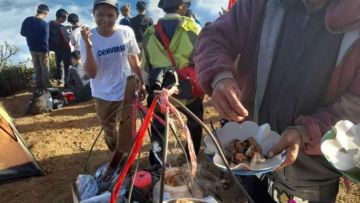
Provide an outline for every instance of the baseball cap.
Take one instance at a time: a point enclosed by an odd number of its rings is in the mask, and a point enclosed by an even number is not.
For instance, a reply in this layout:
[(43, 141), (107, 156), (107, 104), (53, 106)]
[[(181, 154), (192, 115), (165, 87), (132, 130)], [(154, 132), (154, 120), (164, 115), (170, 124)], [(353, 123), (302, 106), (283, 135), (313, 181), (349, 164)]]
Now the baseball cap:
[(118, 1), (116, 0), (94, 0), (93, 6), (94, 4), (94, 6), (100, 4), (107, 4), (112, 6), (116, 8), (117, 10), (118, 8)]

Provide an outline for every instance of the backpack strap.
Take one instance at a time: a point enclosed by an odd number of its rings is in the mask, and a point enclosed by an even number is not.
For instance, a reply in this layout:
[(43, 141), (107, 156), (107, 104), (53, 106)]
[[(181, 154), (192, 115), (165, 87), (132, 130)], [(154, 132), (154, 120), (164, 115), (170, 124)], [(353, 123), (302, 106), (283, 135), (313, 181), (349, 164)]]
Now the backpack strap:
[(166, 34), (165, 33), (162, 25), (159, 21), (155, 26), (156, 33), (158, 34), (163, 45), (171, 62), (174, 67), (176, 67), (176, 63), (172, 53), (170, 49), (170, 41)]

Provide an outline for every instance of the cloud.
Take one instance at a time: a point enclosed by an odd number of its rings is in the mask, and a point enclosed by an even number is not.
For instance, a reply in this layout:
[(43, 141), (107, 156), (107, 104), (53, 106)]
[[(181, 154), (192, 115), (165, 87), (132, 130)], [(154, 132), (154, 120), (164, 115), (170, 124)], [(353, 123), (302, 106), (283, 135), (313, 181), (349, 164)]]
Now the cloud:
[(150, 0), (149, 4), (148, 2), (148, 15), (150, 15), (153, 19), (156, 23), (157, 21), (157, 20), (165, 15), (165, 14), (162, 9), (158, 7), (158, 1), (153, 0)]
[[(0, 33), (0, 43), (3, 43), (5, 41), (19, 48), (20, 50), (18, 54), (12, 58), (12, 61), (16, 63), (17, 62), (26, 60), (31, 58), (26, 42), (26, 39), (20, 35), (20, 31), (22, 23), (25, 18), (30, 16), (34, 16), (36, 12), (37, 6), (41, 2), (36, 0), (2, 0), (0, 3), (0, 10), (1, 14), (0, 21), (0, 27), (3, 29)], [(60, 8), (64, 8), (66, 10), (70, 13), (77, 13), (84, 24), (94, 28), (94, 22), (91, 11), (93, 6), (90, 4), (80, 5), (75, 3), (77, 2), (66, 0), (68, 1), (60, 1), (62, 2), (51, 1), (51, 4), (49, 3), (50, 12), (45, 20), (47, 21), (54, 20), (56, 11)]]
[(206, 22), (210, 22), (215, 20), (219, 15), (220, 14), (218, 14), (222, 7), (225, 8), (227, 7), (228, 1), (226, 0), (194, 0), (192, 4), (192, 8), (199, 19), (204, 25)]

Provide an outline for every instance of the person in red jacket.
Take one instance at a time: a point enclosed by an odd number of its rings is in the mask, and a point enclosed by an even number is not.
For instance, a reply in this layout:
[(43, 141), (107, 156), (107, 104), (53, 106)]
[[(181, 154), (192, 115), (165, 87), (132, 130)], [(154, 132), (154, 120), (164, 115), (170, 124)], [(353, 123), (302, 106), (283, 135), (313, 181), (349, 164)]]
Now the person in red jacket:
[[(260, 124), (267, 123), (281, 135), (280, 142), (269, 152), (270, 156), (286, 150), (286, 159), (276, 172), (268, 174), (262, 180), (252, 177), (247, 179), (248, 191), (256, 202), (272, 202), (280, 200), (280, 196), (289, 201), (293, 199), (297, 202), (308, 201), (312, 203), (318, 202), (335, 203), (340, 174), (332, 168), (320, 152), (320, 142), (322, 137), (337, 121), (346, 119), (356, 123), (360, 123), (360, 48), (359, 17), (359, 1), (299, 0), (238, 0), (231, 10), (203, 30), (197, 43), (195, 62), (199, 81), (207, 94), (211, 95), (214, 106), (222, 117), (232, 121), (252, 120)], [(234, 64), (237, 58), (238, 63)]]

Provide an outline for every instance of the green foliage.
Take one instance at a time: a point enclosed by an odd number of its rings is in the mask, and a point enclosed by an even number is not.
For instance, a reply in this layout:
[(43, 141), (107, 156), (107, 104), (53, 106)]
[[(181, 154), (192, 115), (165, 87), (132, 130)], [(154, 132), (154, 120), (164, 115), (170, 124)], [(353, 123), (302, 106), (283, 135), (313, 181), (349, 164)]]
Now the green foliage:
[(0, 74), (0, 97), (9, 96), (28, 87), (29, 87), (31, 79), (32, 79), (33, 70), (32, 68), (28, 68), (22, 63), (21, 63), (17, 65), (11, 65), (5, 66), (1, 69)]
[(52, 52), (50, 52), (49, 57), (49, 61), (50, 75), (50, 79), (54, 79), (56, 74), (56, 61), (55, 54)]

